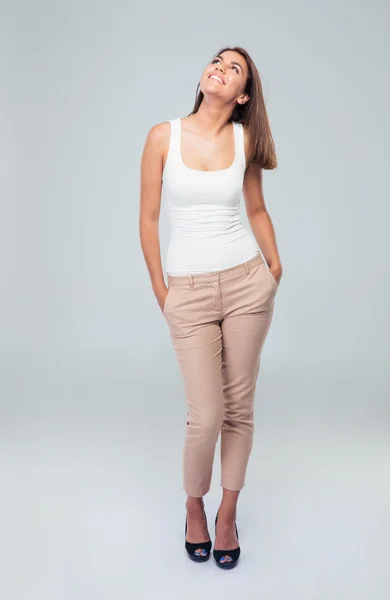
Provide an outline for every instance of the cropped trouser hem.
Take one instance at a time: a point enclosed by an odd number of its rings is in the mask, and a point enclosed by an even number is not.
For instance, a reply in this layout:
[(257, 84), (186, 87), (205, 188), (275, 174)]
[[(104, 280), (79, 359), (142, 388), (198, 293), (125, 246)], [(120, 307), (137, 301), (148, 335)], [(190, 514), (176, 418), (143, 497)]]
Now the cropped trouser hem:
[[(206, 488), (193, 488), (183, 485), (183, 490), (187, 496), (191, 497), (200, 498), (205, 496), (210, 490), (210, 486)], [(227, 483), (223, 483), (220, 480), (220, 486), (224, 489), (229, 491), (238, 492), (242, 490), (245, 484), (240, 485), (238, 486), (234, 484)]]
[(210, 485), (206, 488), (194, 488), (183, 485), (183, 489), (186, 495), (190, 497), (193, 497), (200, 498), (206, 495), (210, 490)]

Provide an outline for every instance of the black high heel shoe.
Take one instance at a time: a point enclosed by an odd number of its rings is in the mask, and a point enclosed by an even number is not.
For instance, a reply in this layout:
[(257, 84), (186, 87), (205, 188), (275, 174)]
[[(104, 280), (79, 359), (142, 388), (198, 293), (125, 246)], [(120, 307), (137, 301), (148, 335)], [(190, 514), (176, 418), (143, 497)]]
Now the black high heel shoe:
[[(195, 562), (206, 562), (209, 558), (212, 544), (211, 540), (209, 541), (197, 543), (192, 543), (185, 540), (185, 548), (188, 554), (189, 558)], [(186, 515), (185, 528), (185, 536), (187, 532), (187, 517)], [(205, 511), (204, 514), (207, 526), (207, 519)]]
[[(221, 568), (226, 569), (230, 569), (236, 566), (240, 555), (240, 545), (236, 548), (231, 550), (218, 550), (214, 549), (213, 554), (216, 564)], [(237, 539), (239, 539), (237, 525), (235, 524), (236, 533)], [(215, 521), (215, 528), (217, 524), (218, 512)]]

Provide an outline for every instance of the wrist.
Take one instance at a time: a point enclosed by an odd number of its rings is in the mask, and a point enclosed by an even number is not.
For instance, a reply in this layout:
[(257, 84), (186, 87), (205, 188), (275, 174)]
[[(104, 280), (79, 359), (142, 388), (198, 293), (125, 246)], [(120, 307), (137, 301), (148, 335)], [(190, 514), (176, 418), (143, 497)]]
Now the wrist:
[(282, 265), (280, 259), (273, 259), (269, 261), (267, 261), (268, 266), (271, 268), (272, 265), (272, 268), (282, 268)]
[(282, 274), (283, 269), (280, 261), (273, 261), (268, 264), (270, 270), (275, 273), (279, 275)]
[(156, 296), (157, 295), (158, 295), (164, 291), (168, 290), (167, 289), (167, 284), (166, 286), (164, 279), (163, 281), (159, 281), (159, 282), (154, 284), (153, 286), (153, 290)]

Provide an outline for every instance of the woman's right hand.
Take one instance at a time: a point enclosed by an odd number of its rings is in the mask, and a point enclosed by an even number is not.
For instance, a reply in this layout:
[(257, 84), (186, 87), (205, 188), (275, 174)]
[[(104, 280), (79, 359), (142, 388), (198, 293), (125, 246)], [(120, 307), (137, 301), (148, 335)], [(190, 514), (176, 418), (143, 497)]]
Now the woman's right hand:
[(165, 303), (169, 290), (165, 285), (164, 287), (157, 295), (156, 293), (158, 303), (163, 314), (164, 311)]

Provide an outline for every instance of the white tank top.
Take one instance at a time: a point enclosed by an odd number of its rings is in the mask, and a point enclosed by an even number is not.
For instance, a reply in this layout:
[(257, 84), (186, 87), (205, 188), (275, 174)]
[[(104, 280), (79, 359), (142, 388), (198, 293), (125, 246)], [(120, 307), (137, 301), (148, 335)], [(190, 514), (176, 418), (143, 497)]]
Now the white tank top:
[(225, 269), (246, 261), (253, 257), (260, 251), (253, 233), (245, 228), (240, 219), (240, 205), (245, 167), (245, 159), (243, 125), (237, 122), (233, 122), (235, 146), (235, 157), (233, 163), (227, 169), (208, 171), (192, 169), (184, 164), (181, 154), (181, 117), (169, 121), (171, 129), (169, 146), (166, 163), (162, 175), (162, 199), (167, 208), (170, 225), (170, 239), (167, 252), (166, 272), (171, 275), (196, 274)]

